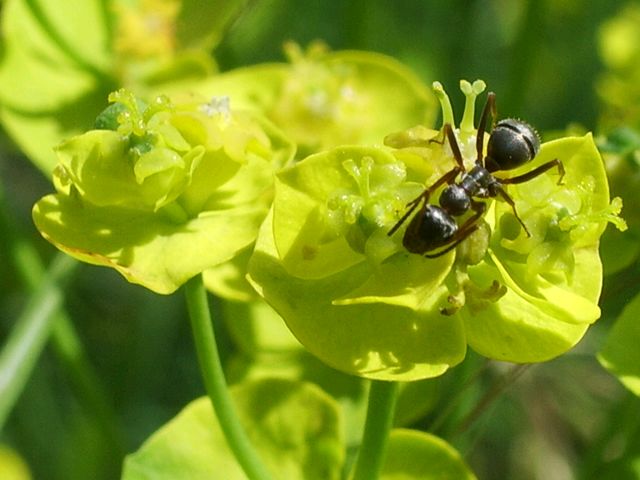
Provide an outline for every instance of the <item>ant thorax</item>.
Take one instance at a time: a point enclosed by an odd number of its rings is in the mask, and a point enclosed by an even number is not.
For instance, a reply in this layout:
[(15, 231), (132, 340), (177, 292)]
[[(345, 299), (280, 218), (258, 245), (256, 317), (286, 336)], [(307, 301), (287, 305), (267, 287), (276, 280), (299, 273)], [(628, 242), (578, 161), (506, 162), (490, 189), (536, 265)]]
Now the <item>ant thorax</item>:
[(470, 171), (463, 173), (459, 183), (460, 187), (463, 188), (468, 195), (477, 197), (486, 198), (492, 195), (491, 187), (499, 181), (485, 168), (481, 165), (475, 165)]

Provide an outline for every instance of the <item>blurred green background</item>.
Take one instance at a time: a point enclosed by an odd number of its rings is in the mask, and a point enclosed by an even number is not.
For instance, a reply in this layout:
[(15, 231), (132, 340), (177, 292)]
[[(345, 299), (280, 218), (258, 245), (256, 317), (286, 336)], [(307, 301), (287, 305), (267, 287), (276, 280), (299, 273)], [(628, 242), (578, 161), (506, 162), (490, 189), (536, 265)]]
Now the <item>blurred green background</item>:
[[(616, 0), (404, 0), (395, 2), (374, 0), (254, 0), (230, 26), (223, 41), (213, 53), (223, 71), (244, 65), (283, 60), (282, 43), (291, 39), (303, 45), (322, 38), (333, 50), (360, 49), (390, 54), (411, 67), (428, 84), (437, 79), (452, 93), (460, 80), (482, 78), (497, 95), (499, 116), (524, 118), (545, 134), (578, 127), (603, 135), (615, 127), (615, 118), (597, 93), (607, 69), (598, 47), (602, 26), (629, 3)], [(122, 451), (130, 452), (192, 399), (203, 393), (182, 296), (162, 297), (125, 282), (115, 271), (83, 265), (69, 287), (66, 306), (117, 415), (116, 436), (110, 443), (95, 418), (84, 409), (72, 380), (51, 350), (47, 348), (0, 437), (26, 460), (35, 479), (118, 479)], [(606, 277), (602, 303), (603, 317), (576, 349), (560, 359), (528, 369), (471, 428), (460, 434), (455, 433), (455, 424), (507, 370), (504, 365), (492, 365), (482, 370), (450, 417), (435, 431), (459, 449), (481, 480), (562, 480), (574, 478), (640, 478), (636, 473), (614, 470), (621, 451), (640, 451), (638, 400), (626, 391), (593, 358), (614, 318), (638, 290), (639, 270), (634, 263), (612, 277)], [(4, 198), (0, 199), (6, 220), (35, 243), (46, 262), (54, 255), (54, 248), (39, 237), (31, 222), (30, 208), (36, 200), (53, 189), (48, 181), (3, 134), (0, 138), (0, 177)], [(438, 413), (447, 409), (451, 397), (483, 362), (471, 353), (468, 360), (440, 381), (406, 399), (425, 406), (423, 414), (402, 420), (418, 428), (430, 428)], [(0, 342), (6, 335), (28, 299), (28, 292), (20, 286), (14, 264), (2, 242), (0, 250)], [(243, 374), (237, 345), (223, 320), (222, 302), (213, 300), (223, 358), (237, 366), (229, 372), (231, 381)], [(356, 403), (361, 393), (360, 383), (326, 372), (310, 358), (306, 369)], [(451, 94), (454, 110), (461, 112), (463, 96)], [(615, 445), (619, 432), (627, 431), (624, 445)], [(3, 243), (13, 232), (0, 231)]]

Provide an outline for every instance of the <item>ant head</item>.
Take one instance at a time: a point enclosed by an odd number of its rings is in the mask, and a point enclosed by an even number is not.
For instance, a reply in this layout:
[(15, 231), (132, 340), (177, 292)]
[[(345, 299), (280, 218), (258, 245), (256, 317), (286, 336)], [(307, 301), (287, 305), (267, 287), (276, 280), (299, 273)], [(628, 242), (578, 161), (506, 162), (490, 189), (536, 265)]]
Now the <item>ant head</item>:
[(518, 167), (532, 160), (537, 154), (540, 148), (540, 140), (535, 130), (528, 124), (519, 120), (513, 119), (505, 119), (498, 122), (495, 126), (490, 135), (487, 147), (487, 155), (485, 161), (485, 167), (490, 172), (502, 170), (510, 170)]

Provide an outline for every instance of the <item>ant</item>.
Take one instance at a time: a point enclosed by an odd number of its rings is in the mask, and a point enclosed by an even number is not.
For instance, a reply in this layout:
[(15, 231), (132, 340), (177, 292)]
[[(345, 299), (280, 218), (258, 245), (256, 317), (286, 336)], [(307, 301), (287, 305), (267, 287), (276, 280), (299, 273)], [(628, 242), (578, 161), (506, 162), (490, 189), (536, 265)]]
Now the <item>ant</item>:
[[(418, 212), (409, 223), (403, 238), (403, 245), (409, 252), (423, 255), (428, 258), (436, 258), (452, 250), (479, 228), (479, 221), (486, 209), (486, 204), (476, 199), (494, 198), (499, 196), (510, 205), (516, 218), (530, 238), (530, 232), (517, 213), (514, 201), (504, 189), (504, 185), (524, 183), (556, 167), (560, 176), (557, 184), (561, 185), (565, 172), (562, 162), (557, 159), (551, 160), (524, 174), (509, 178), (494, 177), (493, 172), (512, 170), (532, 160), (539, 152), (540, 140), (534, 129), (526, 123), (515, 119), (505, 119), (495, 123), (496, 115), (495, 94), (490, 92), (481, 116), (476, 137), (477, 156), (475, 166), (467, 172), (452, 126), (446, 123), (443, 127), (444, 139), (449, 141), (456, 165), (409, 203), (406, 212), (387, 234), (393, 235), (418, 206)], [(487, 156), (483, 155), (484, 137), (487, 118), (491, 114), (494, 124), (487, 145)], [(438, 205), (429, 203), (430, 195), (446, 183), (446, 186), (440, 195)], [(459, 225), (456, 219), (471, 210), (473, 214)]]

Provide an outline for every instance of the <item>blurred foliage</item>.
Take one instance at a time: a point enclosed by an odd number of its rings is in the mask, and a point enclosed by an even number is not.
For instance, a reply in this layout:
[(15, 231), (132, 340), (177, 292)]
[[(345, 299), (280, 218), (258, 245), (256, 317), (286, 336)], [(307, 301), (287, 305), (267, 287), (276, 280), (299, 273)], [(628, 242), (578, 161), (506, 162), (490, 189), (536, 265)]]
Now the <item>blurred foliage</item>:
[[(621, 175), (612, 178), (612, 196), (622, 195), (631, 233), (638, 228), (638, 143), (615, 142), (617, 127), (630, 128), (628, 138), (638, 138), (638, 37), (638, 3), (619, 0), (406, 0), (398, 3), (375, 0), (321, 1), (253, 0), (236, 16), (213, 52), (216, 61), (197, 59), (180, 71), (228, 70), (261, 62), (282, 62), (282, 44), (291, 39), (303, 45), (322, 38), (333, 50), (360, 49), (389, 54), (412, 68), (427, 85), (436, 80), (453, 87), (462, 78), (483, 78), (497, 94), (499, 115), (525, 118), (544, 134), (579, 124), (599, 137), (608, 163), (625, 162)], [(601, 304), (603, 316), (571, 354), (523, 372), (516, 383), (512, 367), (498, 362), (487, 365), (473, 353), (445, 378), (409, 386), (404, 395), (400, 425), (433, 431), (457, 448), (479, 478), (490, 480), (638, 479), (637, 462), (640, 457), (639, 401), (600, 366), (595, 357), (614, 321), (639, 290), (640, 276), (636, 242), (613, 238), (604, 253), (605, 279)], [(183, 302), (179, 297), (161, 297), (126, 283), (113, 271), (85, 266), (68, 288), (67, 309), (116, 410), (123, 444), (106, 441), (99, 422), (83, 407), (81, 391), (51, 348), (47, 349), (0, 436), (0, 441), (22, 457), (37, 480), (118, 479), (123, 453), (136, 450), (148, 436), (203, 392)], [(353, 446), (362, 421), (363, 381), (330, 370), (296, 348), (294, 339), (278, 339), (279, 351), (269, 351), (273, 344), (256, 349), (250, 359), (246, 351), (247, 333), (225, 323), (230, 306), (218, 298), (214, 305), (221, 351), (233, 380), (271, 375), (279, 365), (278, 375), (314, 381), (336, 398), (348, 422), (347, 444)], [(41, 239), (31, 222), (31, 205), (50, 190), (49, 182), (3, 132), (0, 136), (0, 172), (3, 215), (11, 219), (12, 232), (0, 231), (0, 340), (5, 338), (29, 296), (9, 251), (9, 236), (18, 233), (36, 246), (43, 259), (50, 260), (55, 250)], [(114, 81), (110, 76), (82, 99), (89, 118), (98, 113)], [(474, 415), (475, 408), (506, 378), (510, 387), (486, 410)], [(210, 46), (219, 41), (185, 29), (180, 30), (185, 45)], [(452, 97), (455, 110), (462, 111), (462, 98)], [(35, 145), (34, 152), (48, 151), (50, 145)], [(159, 84), (167, 72), (153, 72)], [(3, 41), (0, 54), (7, 54)]]

